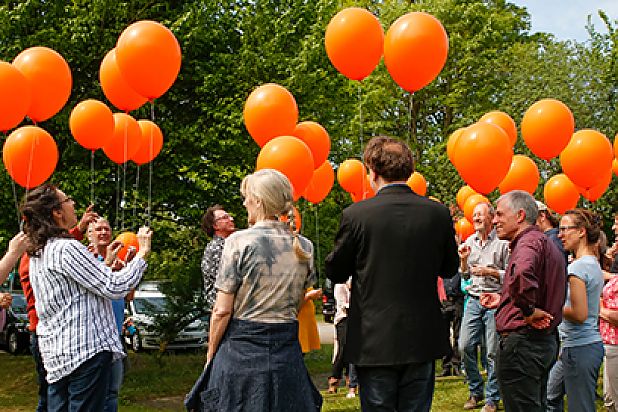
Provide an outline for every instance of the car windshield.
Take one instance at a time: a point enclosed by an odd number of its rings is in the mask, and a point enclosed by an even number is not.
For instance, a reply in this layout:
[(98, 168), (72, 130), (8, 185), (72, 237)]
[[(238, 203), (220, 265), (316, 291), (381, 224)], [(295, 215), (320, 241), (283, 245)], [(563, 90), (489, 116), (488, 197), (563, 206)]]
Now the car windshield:
[(140, 314), (153, 315), (164, 313), (166, 310), (166, 301), (165, 297), (146, 297), (142, 298), (134, 298), (134, 305), (136, 313)]
[(12, 302), (11, 307), (14, 313), (19, 314), (25, 314), (27, 313), (26, 306), (26, 301), (24, 296), (20, 294), (14, 294), (12, 295), (13, 299)]

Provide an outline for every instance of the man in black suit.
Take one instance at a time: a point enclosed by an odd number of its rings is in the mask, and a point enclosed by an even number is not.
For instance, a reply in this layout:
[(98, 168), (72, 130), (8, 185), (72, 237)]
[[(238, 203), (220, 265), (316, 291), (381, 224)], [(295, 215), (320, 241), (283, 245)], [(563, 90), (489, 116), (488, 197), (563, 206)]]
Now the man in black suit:
[(333, 250), (325, 261), (328, 278), (338, 284), (352, 276), (351, 298), (348, 319), (346, 361), (357, 365), (362, 411), (430, 411), (434, 386), (435, 360), (445, 355), (449, 349), (449, 338), (442, 318), (437, 290), (437, 277), (450, 278), (455, 275), (459, 262), (451, 217), (447, 208), (439, 203), (417, 195), (405, 183), (414, 170), (413, 156), (409, 148), (401, 141), (386, 137), (375, 137), (366, 146), (364, 156), (376, 197), (352, 205), (344, 210)]

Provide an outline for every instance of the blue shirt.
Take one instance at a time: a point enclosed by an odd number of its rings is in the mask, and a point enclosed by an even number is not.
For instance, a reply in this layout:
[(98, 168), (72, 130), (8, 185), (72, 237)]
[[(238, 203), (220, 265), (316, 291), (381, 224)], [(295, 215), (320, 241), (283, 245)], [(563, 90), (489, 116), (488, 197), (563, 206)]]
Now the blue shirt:
[[(563, 347), (572, 347), (581, 346), (602, 341), (598, 326), (599, 304), (603, 286), (603, 274), (598, 261), (594, 256), (586, 255), (572, 262), (568, 267), (567, 272), (569, 276), (575, 276), (580, 279), (585, 283), (588, 307), (588, 318), (581, 324), (572, 322), (564, 318), (562, 322), (558, 327)], [(570, 306), (570, 288), (567, 288), (567, 298), (564, 306)]]

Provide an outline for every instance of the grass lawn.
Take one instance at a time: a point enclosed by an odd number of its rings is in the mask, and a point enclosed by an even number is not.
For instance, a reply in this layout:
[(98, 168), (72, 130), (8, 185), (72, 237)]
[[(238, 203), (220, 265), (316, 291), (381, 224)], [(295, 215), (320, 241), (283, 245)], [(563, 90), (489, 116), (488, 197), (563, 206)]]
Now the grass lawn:
[[(149, 353), (141, 354), (130, 353), (131, 368), (127, 374), (121, 392), (121, 402), (120, 411), (134, 412), (151, 411), (183, 411), (182, 401), (203, 367), (204, 355), (187, 353), (169, 354), (159, 357)], [(0, 353), (0, 408), (3, 412), (30, 411), (35, 410), (37, 398), (36, 392), (37, 388), (33, 361), (29, 355), (14, 356)], [(308, 354), (305, 359), (311, 375), (324, 397), (323, 411), (332, 412), (348, 412), (360, 410), (359, 399), (345, 399), (346, 390), (342, 387), (337, 395), (329, 395), (325, 393), (332, 355), (332, 345), (323, 345), (322, 349)], [(432, 411), (442, 412), (462, 412), (462, 406), (469, 392), (461, 377), (437, 378)], [(597, 410), (602, 411), (601, 403), (597, 403)]]

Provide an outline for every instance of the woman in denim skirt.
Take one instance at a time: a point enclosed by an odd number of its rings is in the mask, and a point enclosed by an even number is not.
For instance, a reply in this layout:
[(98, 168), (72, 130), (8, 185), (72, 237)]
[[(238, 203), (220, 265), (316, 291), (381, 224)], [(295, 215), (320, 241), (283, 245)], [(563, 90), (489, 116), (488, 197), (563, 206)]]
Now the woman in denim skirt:
[[(207, 358), (207, 368), (193, 392), (200, 398), (194, 403), (188, 398), (186, 404), (188, 410), (219, 411), (317, 411), (321, 408), (322, 398), (312, 382), (304, 364), (298, 338), (297, 314), (304, 299), (305, 290), (316, 282), (313, 261), (313, 246), (309, 240), (295, 233), (292, 188), (287, 178), (277, 170), (265, 169), (248, 176), (242, 181), (241, 189), (251, 228), (234, 233), (226, 239), (216, 283), (217, 295), (211, 318), (210, 337)], [(290, 215), (287, 224), (277, 219), (283, 214)]]

